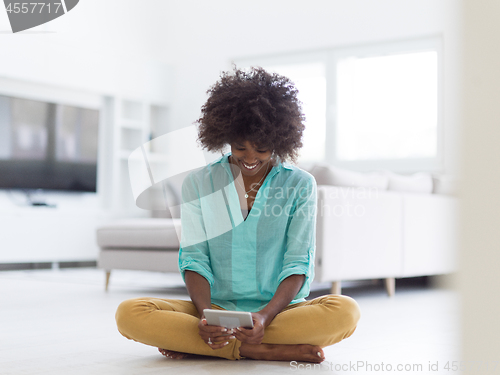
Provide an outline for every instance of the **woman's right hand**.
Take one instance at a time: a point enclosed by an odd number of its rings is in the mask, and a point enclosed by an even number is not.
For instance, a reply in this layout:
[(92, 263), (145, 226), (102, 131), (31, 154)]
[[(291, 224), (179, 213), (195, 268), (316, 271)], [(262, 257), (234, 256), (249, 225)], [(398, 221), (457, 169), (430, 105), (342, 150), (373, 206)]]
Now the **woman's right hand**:
[(219, 349), (229, 344), (229, 340), (235, 339), (232, 329), (228, 329), (220, 326), (208, 325), (206, 320), (203, 316), (198, 323), (199, 334), (204, 341), (213, 349)]

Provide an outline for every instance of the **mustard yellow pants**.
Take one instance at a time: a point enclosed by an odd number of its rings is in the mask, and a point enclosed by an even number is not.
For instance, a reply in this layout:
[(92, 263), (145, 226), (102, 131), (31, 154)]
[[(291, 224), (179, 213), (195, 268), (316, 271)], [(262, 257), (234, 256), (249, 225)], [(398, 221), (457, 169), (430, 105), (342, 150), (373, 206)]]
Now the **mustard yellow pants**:
[[(229, 340), (229, 344), (222, 348), (214, 350), (205, 343), (198, 333), (198, 324), (200, 317), (192, 301), (151, 298), (136, 298), (124, 301), (119, 306), (115, 316), (119, 332), (126, 338), (152, 346), (169, 350), (200, 355), (214, 356), (230, 359), (242, 359), (239, 350), (241, 343), (238, 339)], [(273, 319), (270, 325), (266, 328), (263, 343), (274, 344), (309, 344), (324, 347), (334, 344), (352, 335), (356, 328), (360, 315), (359, 307), (355, 300), (347, 296), (339, 295), (326, 295), (312, 300), (289, 305)], [(212, 309), (223, 309), (216, 305), (212, 304)]]

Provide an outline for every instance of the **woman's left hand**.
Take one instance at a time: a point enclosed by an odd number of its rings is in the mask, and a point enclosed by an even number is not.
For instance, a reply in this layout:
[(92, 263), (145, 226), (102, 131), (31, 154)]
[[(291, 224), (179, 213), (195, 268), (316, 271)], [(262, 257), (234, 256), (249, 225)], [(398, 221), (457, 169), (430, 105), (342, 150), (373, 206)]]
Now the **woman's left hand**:
[(261, 344), (264, 336), (264, 331), (267, 325), (265, 317), (259, 313), (252, 313), (252, 318), (254, 327), (250, 329), (239, 327), (233, 330), (233, 335), (240, 341), (244, 343), (253, 344)]

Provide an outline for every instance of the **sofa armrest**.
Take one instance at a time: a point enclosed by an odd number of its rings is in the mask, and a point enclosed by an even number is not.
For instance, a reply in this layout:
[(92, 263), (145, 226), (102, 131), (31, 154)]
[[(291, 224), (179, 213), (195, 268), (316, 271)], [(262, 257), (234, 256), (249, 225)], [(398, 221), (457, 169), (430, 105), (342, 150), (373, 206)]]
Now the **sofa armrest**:
[(316, 246), (316, 281), (323, 282), (331, 281), (394, 277), (399, 277), (402, 273), (402, 197), (401, 193), (380, 190), (373, 188), (362, 188), (329, 186), (319, 185), (318, 190), (318, 206)]
[(403, 268), (403, 276), (408, 277), (414, 276), (446, 274), (456, 271), (457, 267), (456, 255), (457, 251), (458, 199), (450, 196), (434, 194), (403, 194), (404, 215), (403, 220), (404, 243), (403, 248), (404, 257)]

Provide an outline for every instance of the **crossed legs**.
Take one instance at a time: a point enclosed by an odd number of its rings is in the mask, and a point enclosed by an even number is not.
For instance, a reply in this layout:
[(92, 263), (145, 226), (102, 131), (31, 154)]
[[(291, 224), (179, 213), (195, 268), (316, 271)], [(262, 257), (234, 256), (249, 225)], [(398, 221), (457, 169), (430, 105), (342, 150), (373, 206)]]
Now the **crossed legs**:
[[(257, 359), (272, 359), (273, 354), (277, 354), (286, 345), (289, 349), (295, 345), (306, 344), (322, 348), (336, 343), (350, 336), (355, 331), (360, 315), (359, 306), (352, 298), (341, 295), (327, 295), (312, 300), (290, 305), (277, 315), (266, 329), (263, 342), (267, 347), (256, 345), (241, 347), (242, 343), (235, 339), (229, 340), (229, 344), (222, 348), (214, 350), (208, 346), (198, 334), (199, 315), (193, 303), (189, 301), (152, 298), (139, 298), (126, 300), (119, 305), (116, 314), (116, 318), (118, 329), (122, 335), (129, 339), (170, 351), (220, 357), (230, 359), (240, 359), (244, 356), (252, 358), (259, 355), (259, 349), (265, 349), (266, 357)], [(222, 309), (218, 306), (211, 304), (213, 309)]]

